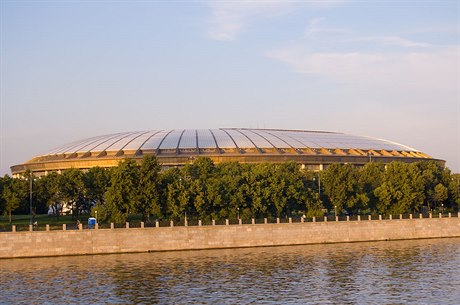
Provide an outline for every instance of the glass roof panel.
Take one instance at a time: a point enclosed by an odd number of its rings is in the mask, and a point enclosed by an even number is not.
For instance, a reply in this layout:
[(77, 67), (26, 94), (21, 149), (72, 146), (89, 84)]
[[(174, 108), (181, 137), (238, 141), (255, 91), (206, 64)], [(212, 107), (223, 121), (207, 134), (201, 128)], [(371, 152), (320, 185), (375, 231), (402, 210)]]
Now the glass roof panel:
[(183, 132), (180, 142), (179, 147), (180, 148), (185, 148), (196, 149), (197, 144), (196, 141), (196, 133), (195, 129), (188, 129)]
[(230, 129), (225, 129), (232, 138), (236, 143), (238, 147), (243, 148), (255, 148), (254, 144), (245, 136), (236, 130)]
[(150, 137), (141, 147), (141, 149), (148, 150), (148, 149), (152, 149), (156, 150), (165, 136), (167, 135), (169, 131), (165, 130), (161, 130)]
[(90, 141), (87, 141), (81, 145), (78, 146), (73, 148), (74, 152), (78, 153), (82, 152), (86, 152), (93, 147), (102, 141), (103, 141), (108, 138), (106, 137), (108, 136), (99, 136), (99, 137), (91, 139)]
[(112, 151), (117, 151), (121, 150), (131, 141), (138, 136), (146, 132), (132, 132), (127, 135), (111, 145), (111, 146), (106, 149)]
[(217, 143), (220, 148), (229, 149), (235, 149), (236, 147), (234, 143), (227, 133), (222, 130), (218, 129), (213, 129), (210, 131), (214, 134)]
[(303, 134), (300, 132), (293, 132), (273, 130), (268, 130), (267, 132), (278, 136), (287, 142), (295, 148), (306, 148), (311, 146), (310, 144), (310, 146), (305, 143), (307, 141), (301, 141), (299, 136)]
[(134, 150), (136, 151), (140, 149), (140, 148), (143, 144), (145, 142), (149, 139), (155, 134), (161, 131), (157, 130), (152, 130), (154, 131), (145, 132), (136, 137), (132, 139), (132, 141), (127, 144), (123, 149), (124, 150)]
[(320, 148), (320, 144), (319, 146), (316, 142), (312, 142), (310, 138), (309, 139), (308, 134), (294, 134), (295, 138), (306, 146), (310, 148)]
[(255, 132), (256, 132), (265, 138), (272, 143), (275, 147), (280, 148), (286, 148), (295, 147), (295, 145), (299, 146), (299, 142), (295, 142), (293, 146), (290, 142), (294, 142), (291, 138), (276, 134), (269, 131), (259, 130), (255, 130)]
[(216, 148), (216, 144), (210, 130), (206, 129), (199, 129), (198, 132), (198, 139), (199, 147), (202, 148)]
[(114, 135), (113, 135), (110, 137), (108, 137), (103, 141), (94, 146), (88, 150), (87, 151), (95, 152), (100, 151), (105, 151), (111, 145), (115, 143), (126, 136), (130, 134), (128, 133), (122, 133)]
[(244, 130), (240, 130), (243, 134), (250, 138), (255, 145), (260, 148), (272, 148), (275, 147), (271, 144), (265, 139), (258, 134), (254, 132), (251, 130), (246, 130), (242, 129)]
[(100, 138), (104, 137), (106, 136), (99, 136), (97, 137), (92, 137), (92, 138), (75, 141), (65, 145), (55, 148), (47, 153), (45, 154), (48, 155), (52, 155), (61, 153), (65, 153), (76, 148), (86, 145), (89, 143), (93, 142)]
[(104, 143), (110, 139), (120, 135), (120, 133), (116, 134), (115, 134), (100, 136), (84, 143), (83, 143), (77, 147), (75, 147), (73, 152), (80, 153), (84, 153), (90, 151), (93, 147), (97, 146), (102, 143)]
[(181, 135), (184, 130), (180, 129), (178, 130), (174, 130), (166, 136), (162, 144), (161, 143), (160, 149), (175, 149), (178, 147), (178, 143)]

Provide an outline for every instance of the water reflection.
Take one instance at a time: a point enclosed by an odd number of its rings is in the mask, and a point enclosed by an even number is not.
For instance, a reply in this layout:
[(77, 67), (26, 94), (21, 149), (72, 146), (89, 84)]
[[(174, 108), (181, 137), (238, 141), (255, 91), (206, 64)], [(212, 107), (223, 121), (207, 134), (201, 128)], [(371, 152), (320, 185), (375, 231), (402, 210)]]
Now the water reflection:
[(36, 303), (42, 304), (259, 304), (457, 304), (460, 297), (460, 273), (458, 269), (460, 262), (460, 239), (367, 243), (219, 250), (93, 256), (0, 260), (0, 275), (2, 279), (0, 304)]

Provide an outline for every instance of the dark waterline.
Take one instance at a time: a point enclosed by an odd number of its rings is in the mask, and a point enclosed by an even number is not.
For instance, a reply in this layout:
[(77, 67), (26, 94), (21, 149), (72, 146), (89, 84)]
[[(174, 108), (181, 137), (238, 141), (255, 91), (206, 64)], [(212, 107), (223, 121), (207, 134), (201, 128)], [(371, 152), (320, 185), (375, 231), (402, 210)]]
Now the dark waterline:
[(301, 246), (153, 253), (0, 260), (0, 304), (6, 304), (315, 304), (460, 304), (460, 238), (447, 239)]

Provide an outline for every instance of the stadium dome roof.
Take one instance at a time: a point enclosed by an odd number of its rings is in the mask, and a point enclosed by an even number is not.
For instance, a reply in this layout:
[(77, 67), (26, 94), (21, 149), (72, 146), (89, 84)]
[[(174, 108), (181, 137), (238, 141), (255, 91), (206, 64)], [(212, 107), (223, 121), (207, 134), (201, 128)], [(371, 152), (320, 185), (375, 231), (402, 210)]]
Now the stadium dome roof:
[(11, 167), (13, 174), (17, 174), (29, 169), (35, 172), (45, 172), (51, 170), (59, 170), (74, 167), (83, 169), (98, 166), (107, 167), (116, 166), (121, 159), (128, 158), (140, 158), (145, 154), (156, 154), (163, 166), (175, 166), (182, 165), (199, 156), (210, 156), (215, 162), (234, 161), (253, 163), (253, 162), (280, 162), (292, 160), (307, 166), (313, 166), (338, 162), (362, 164), (373, 158), (386, 163), (394, 160), (408, 162), (417, 161), (421, 159), (432, 159), (431, 157), (417, 150), (404, 145), (385, 140), (333, 132), (269, 129), (228, 128), (218, 129), (180, 129), (127, 132), (98, 136), (73, 142), (56, 148), (42, 155), (36, 157), (21, 165), (16, 165)]

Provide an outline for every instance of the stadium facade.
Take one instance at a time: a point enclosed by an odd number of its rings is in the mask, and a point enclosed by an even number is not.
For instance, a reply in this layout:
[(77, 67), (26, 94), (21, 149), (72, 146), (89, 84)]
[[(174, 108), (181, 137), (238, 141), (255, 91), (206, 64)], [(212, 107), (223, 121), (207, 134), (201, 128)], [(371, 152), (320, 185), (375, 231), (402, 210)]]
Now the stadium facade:
[(204, 156), (211, 158), (215, 163), (234, 161), (245, 163), (278, 162), (294, 161), (309, 170), (321, 170), (333, 163), (350, 163), (359, 166), (375, 161), (386, 163), (397, 161), (409, 163), (426, 160), (435, 160), (444, 165), (445, 161), (436, 159), (422, 152), (404, 145), (381, 139), (330, 132), (291, 130), (234, 128), (222, 128), (218, 129), (181, 129), (128, 132), (99, 136), (77, 141), (67, 144), (35, 157), (25, 163), (11, 167), (12, 175), (19, 176), (28, 169), (38, 176), (54, 171), (59, 172), (70, 168), (87, 169), (94, 167), (113, 167), (126, 158), (141, 160), (144, 155), (155, 154), (163, 167), (181, 166), (191, 162), (197, 157)]

